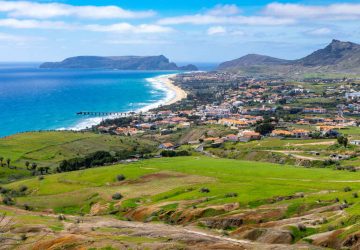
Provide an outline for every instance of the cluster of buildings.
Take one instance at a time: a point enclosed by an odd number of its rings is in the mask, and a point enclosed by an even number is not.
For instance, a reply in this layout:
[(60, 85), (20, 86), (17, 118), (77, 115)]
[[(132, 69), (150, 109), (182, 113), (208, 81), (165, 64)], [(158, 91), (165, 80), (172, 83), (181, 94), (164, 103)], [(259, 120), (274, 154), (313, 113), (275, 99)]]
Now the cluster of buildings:
[[(174, 109), (151, 111), (133, 115), (131, 120), (128, 124), (100, 126), (96, 129), (101, 132), (132, 136), (150, 131), (164, 135), (172, 133), (180, 129), (188, 128), (194, 125), (216, 124), (232, 128), (235, 132), (220, 138), (201, 138), (202, 142), (217, 145), (227, 141), (244, 142), (261, 139), (261, 135), (254, 131), (255, 126), (270, 117), (276, 117), (277, 121), (274, 125), (275, 129), (267, 136), (276, 137), (309, 138), (315, 131), (323, 135), (336, 134), (339, 129), (358, 125), (357, 119), (352, 115), (360, 114), (360, 92), (355, 92), (356, 88), (344, 81), (341, 85), (325, 85), (323, 93), (306, 88), (304, 84), (296, 83), (288, 83), (281, 80), (262, 80), (240, 77), (229, 73), (217, 72), (211, 74), (205, 73), (187, 74), (179, 75), (182, 87), (186, 89), (193, 85), (200, 86), (206, 82), (206, 86), (215, 86), (219, 90), (211, 94), (215, 97), (211, 101), (194, 105), (192, 109), (182, 110)], [(337, 105), (326, 105), (320, 101), (312, 103), (306, 100), (322, 100), (326, 98), (333, 100), (340, 100)], [(172, 143), (163, 144), (163, 148), (173, 148)]]

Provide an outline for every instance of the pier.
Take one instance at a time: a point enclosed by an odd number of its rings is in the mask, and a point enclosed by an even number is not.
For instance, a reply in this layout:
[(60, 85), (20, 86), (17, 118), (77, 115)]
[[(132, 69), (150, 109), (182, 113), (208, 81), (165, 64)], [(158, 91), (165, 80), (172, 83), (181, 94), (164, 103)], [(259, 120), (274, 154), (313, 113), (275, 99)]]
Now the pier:
[(108, 112), (90, 111), (81, 111), (76, 113), (77, 115), (90, 116), (113, 116), (124, 117), (136, 114), (135, 112)]

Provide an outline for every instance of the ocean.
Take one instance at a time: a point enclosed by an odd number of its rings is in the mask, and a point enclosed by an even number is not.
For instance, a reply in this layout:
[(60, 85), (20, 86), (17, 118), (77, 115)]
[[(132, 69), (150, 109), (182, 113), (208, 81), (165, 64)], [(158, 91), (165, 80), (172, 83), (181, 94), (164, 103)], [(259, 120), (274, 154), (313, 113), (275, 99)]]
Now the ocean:
[(143, 110), (156, 107), (170, 99), (174, 94), (155, 79), (157, 76), (174, 73), (169, 71), (127, 71), (105, 70), (87, 70), (43, 69), (39, 69), (37, 64), (0, 64), (0, 137), (20, 132), (44, 130), (67, 129), (77, 130), (89, 127), (101, 121), (105, 117), (92, 117), (80, 116), (75, 113), (82, 111), (115, 112), (125, 112)]

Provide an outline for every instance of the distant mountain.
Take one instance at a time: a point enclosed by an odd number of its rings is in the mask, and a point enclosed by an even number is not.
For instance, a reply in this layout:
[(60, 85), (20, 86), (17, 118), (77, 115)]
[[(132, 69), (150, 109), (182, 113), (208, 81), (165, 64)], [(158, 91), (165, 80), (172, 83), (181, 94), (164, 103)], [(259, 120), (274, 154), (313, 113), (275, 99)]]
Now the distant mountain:
[(179, 70), (194, 71), (198, 70), (196, 66), (191, 64), (183, 67), (179, 67), (174, 63), (170, 62), (169, 59), (162, 55), (158, 56), (123, 56), (111, 57), (89, 56), (81, 56), (68, 58), (60, 62), (47, 62), (40, 65), (40, 68), (56, 68), (79, 69), (107, 69), (130, 70)]
[(247, 55), (242, 57), (234, 60), (222, 63), (219, 65), (218, 69), (224, 69), (238, 67), (246, 67), (256, 65), (281, 65), (286, 64), (289, 62), (286, 60), (280, 59), (268, 56), (255, 54), (249, 54)]
[(333, 40), (329, 45), (322, 49), (320, 49), (303, 58), (295, 60), (286, 60), (262, 55), (250, 54), (234, 60), (222, 63), (218, 66), (218, 70), (227, 71), (233, 71), (245, 74), (259, 75), (286, 76), (290, 76), (300, 77), (306, 74), (315, 73), (324, 74), (328, 73), (347, 74), (360, 74), (360, 45), (350, 42), (344, 42), (337, 40)]

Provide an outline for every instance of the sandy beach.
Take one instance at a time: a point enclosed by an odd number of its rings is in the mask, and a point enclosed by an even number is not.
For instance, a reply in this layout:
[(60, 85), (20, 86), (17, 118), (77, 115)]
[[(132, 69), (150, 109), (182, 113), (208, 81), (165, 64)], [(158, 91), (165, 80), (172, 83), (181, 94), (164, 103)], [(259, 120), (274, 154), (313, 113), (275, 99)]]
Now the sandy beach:
[(181, 100), (186, 98), (187, 97), (187, 93), (182, 89), (174, 84), (173, 85), (173, 80), (170, 79), (174, 76), (170, 76), (172, 77), (167, 77), (164, 81), (165, 86), (174, 92), (175, 94), (175, 95), (171, 100), (167, 101), (164, 105), (169, 105), (177, 102)]
[(173, 80), (170, 80), (177, 74), (173, 74), (169, 75), (166, 75), (157, 77), (157, 80), (167, 89), (171, 92), (171, 96), (166, 100), (164, 100), (164, 103), (160, 103), (160, 105), (169, 105), (177, 102), (187, 97), (187, 93), (184, 90), (177, 86), (173, 84)]

